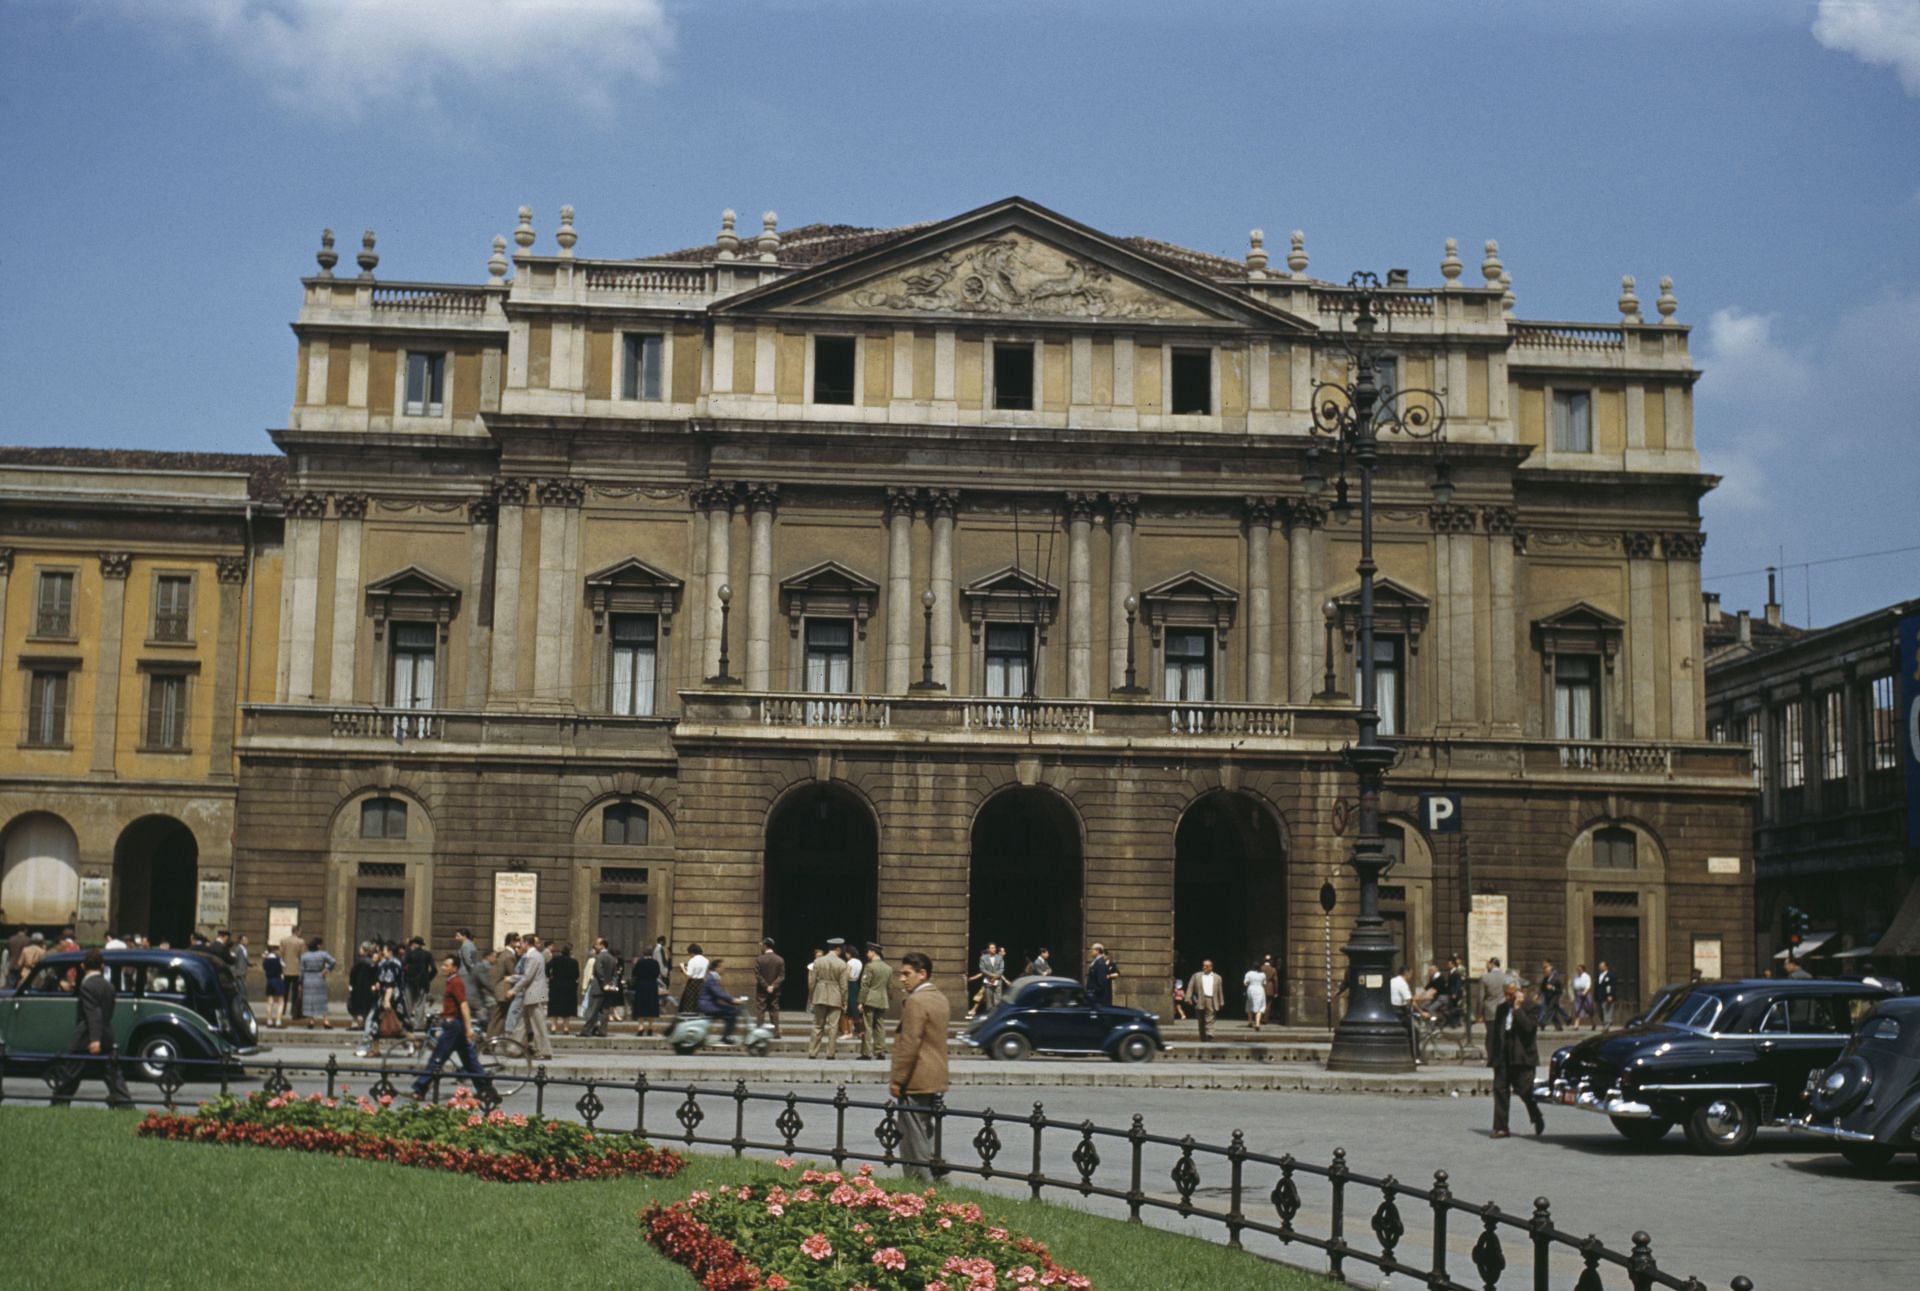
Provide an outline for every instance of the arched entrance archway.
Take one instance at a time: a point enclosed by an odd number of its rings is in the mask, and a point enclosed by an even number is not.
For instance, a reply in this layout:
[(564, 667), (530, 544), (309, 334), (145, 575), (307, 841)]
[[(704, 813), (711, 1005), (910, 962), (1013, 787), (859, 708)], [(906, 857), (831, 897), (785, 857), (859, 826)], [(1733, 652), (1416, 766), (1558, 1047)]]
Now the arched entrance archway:
[(1282, 977), (1278, 997), (1271, 1002), (1274, 1019), (1285, 1021), (1287, 990), (1287, 908), (1285, 847), (1276, 817), (1264, 803), (1244, 793), (1219, 791), (1192, 803), (1176, 830), (1174, 941), (1177, 971), (1184, 981), (1208, 958), (1228, 983), (1229, 1013), (1242, 1014), (1241, 978), (1266, 955), (1272, 955)]
[(1079, 824), (1067, 802), (1046, 790), (1023, 788), (1003, 792), (987, 802), (976, 817), (971, 839), (969, 940), (966, 970), (969, 974), (988, 941), (1004, 946), (1009, 980), (1018, 976), (1027, 962), (1042, 945), (1050, 950), (1054, 972), (1077, 977), (1083, 967), (1082, 916), (1083, 862)]
[(830, 784), (811, 784), (791, 794), (776, 807), (769, 820), (766, 837), (764, 889), (764, 926), (789, 966), (782, 1001), (783, 1007), (804, 1008), (807, 995), (807, 965), (813, 948), (836, 936), (860, 945), (876, 936), (878, 830), (869, 808), (846, 790)]
[(189, 945), (196, 913), (198, 846), (192, 832), (178, 820), (165, 816), (148, 816), (134, 822), (122, 832), (115, 846), (112, 931), (120, 934), (143, 933), (156, 947), (164, 941), (177, 949)]
[(75, 920), (79, 889), (78, 850), (75, 832), (63, 819), (50, 813), (34, 812), (16, 819), (6, 830), (3, 865), (0, 869), (0, 923), (51, 932)]

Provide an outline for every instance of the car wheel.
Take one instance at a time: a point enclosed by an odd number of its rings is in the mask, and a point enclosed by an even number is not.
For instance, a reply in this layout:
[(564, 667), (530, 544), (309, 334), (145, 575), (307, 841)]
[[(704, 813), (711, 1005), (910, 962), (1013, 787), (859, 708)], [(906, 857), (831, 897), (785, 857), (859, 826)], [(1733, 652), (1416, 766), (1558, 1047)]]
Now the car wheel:
[(1143, 1035), (1130, 1035), (1122, 1040), (1116, 1047), (1114, 1054), (1117, 1061), (1128, 1063), (1143, 1063), (1151, 1061), (1155, 1054), (1155, 1047), (1150, 1039)]
[[(177, 1042), (172, 1036), (161, 1034), (152, 1036), (141, 1043), (137, 1050), (138, 1065), (141, 1076), (150, 1081), (159, 1082), (166, 1069), (179, 1063), (182, 1056)], [(184, 1078), (185, 1068), (177, 1068)]]
[(1870, 1171), (1879, 1171), (1891, 1164), (1896, 1154), (1894, 1148), (1877, 1143), (1841, 1143), (1838, 1150), (1848, 1163), (1858, 1169)]
[(1633, 1118), (1613, 1116), (1609, 1118), (1615, 1129), (1631, 1143), (1640, 1146), (1652, 1145), (1662, 1139), (1671, 1127), (1671, 1122), (1661, 1118)]
[(1757, 1128), (1758, 1110), (1749, 1098), (1729, 1094), (1706, 1099), (1692, 1110), (1686, 1123), (1687, 1140), (1697, 1153), (1729, 1155), (1743, 1152), (1750, 1146)]
[(1004, 1061), (1019, 1061), (1028, 1057), (1031, 1052), (1032, 1046), (1024, 1036), (1017, 1032), (1008, 1031), (995, 1037), (990, 1046), (993, 1058)]

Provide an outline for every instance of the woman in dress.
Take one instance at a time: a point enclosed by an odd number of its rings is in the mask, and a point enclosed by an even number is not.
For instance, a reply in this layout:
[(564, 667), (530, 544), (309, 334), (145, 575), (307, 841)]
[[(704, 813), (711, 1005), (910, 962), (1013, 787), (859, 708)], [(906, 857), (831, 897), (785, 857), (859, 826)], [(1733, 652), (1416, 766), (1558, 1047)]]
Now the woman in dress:
[(553, 1021), (555, 1031), (564, 1035), (570, 1031), (570, 1021), (577, 1016), (579, 1006), (581, 971), (579, 961), (573, 956), (571, 943), (562, 943), (552, 956), (547, 967), (550, 998), (549, 1016)]
[(1263, 1025), (1267, 1009), (1266, 978), (1262, 967), (1256, 964), (1243, 975), (1246, 1014), (1253, 1029), (1258, 1030)]
[(274, 946), (270, 945), (262, 961), (267, 1001), (267, 1026), (272, 1027), (284, 1027), (284, 1014), (287, 996), (287, 985), (284, 962)]
[(629, 971), (632, 1014), (639, 1026), (638, 1035), (649, 1036), (654, 1034), (654, 1020), (660, 1016), (660, 962), (653, 954), (645, 954), (636, 959)]
[(1574, 1003), (1571, 1027), (1575, 1030), (1580, 1029), (1584, 1020), (1587, 1025), (1597, 1030), (1598, 1026), (1592, 979), (1585, 964), (1580, 964), (1572, 983)]
[(323, 1028), (330, 1028), (327, 976), (337, 965), (335, 958), (322, 948), (322, 939), (317, 936), (310, 939), (307, 951), (302, 954), (300, 964), (303, 1013), (310, 1029), (317, 1019)]

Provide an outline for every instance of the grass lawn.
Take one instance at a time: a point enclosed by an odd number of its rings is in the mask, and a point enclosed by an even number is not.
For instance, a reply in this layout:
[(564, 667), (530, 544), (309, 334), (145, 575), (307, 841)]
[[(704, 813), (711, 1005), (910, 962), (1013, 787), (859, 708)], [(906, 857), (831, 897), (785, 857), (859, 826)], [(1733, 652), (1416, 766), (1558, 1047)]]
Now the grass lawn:
[[(0, 1157), (15, 1180), (0, 1226), (0, 1264), (6, 1285), (178, 1287), (204, 1291), (243, 1286), (326, 1286), (365, 1276), (414, 1289), (461, 1291), (525, 1280), (575, 1287), (694, 1291), (695, 1281), (645, 1244), (634, 1214), (649, 1202), (678, 1200), (696, 1188), (752, 1182), (777, 1173), (764, 1164), (698, 1155), (678, 1178), (535, 1185), (484, 1182), (439, 1172), (289, 1152), (139, 1139), (133, 1114), (0, 1107)], [(978, 1202), (1008, 1227), (1047, 1243), (1058, 1260), (1091, 1276), (1098, 1291), (1310, 1291), (1336, 1284), (1274, 1266), (1214, 1244), (1040, 1203), (1015, 1201), (965, 1188), (942, 1188), (942, 1196)]]

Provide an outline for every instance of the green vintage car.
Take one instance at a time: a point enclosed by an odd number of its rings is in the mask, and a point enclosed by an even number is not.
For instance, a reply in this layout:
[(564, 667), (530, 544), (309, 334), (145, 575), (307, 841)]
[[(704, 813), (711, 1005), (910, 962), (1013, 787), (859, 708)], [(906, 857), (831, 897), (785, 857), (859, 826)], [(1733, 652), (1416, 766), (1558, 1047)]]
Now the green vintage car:
[[(258, 1049), (258, 1024), (229, 967), (211, 956), (192, 951), (125, 950), (105, 952), (105, 967), (119, 993), (113, 1021), (115, 1039), (129, 1075), (157, 1081), (168, 1064), (182, 1059), (180, 1075), (185, 1080), (216, 1078), (219, 1064), (231, 1064)], [(81, 953), (48, 954), (16, 991), (0, 993), (0, 1045), (4, 1045), (7, 1070), (39, 1068), (68, 1049), (77, 1018), (74, 990), (81, 973)]]

